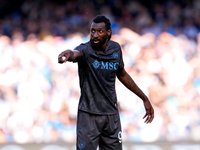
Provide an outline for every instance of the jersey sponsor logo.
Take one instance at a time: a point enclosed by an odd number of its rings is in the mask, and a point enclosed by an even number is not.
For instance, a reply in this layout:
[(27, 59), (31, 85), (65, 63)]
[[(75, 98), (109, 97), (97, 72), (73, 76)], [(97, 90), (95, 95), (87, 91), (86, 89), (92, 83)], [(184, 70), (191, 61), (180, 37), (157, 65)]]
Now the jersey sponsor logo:
[(122, 143), (122, 132), (120, 130), (118, 134), (119, 143)]
[(106, 69), (113, 70), (117, 70), (118, 68), (119, 63), (117, 62), (108, 62), (100, 61), (100, 62), (97, 60), (95, 60), (92, 64), (95, 69), (96, 69), (100, 67), (100, 69)]
[(119, 53), (115, 52), (114, 51), (113, 56), (116, 60), (118, 58), (118, 54)]
[(81, 143), (80, 141), (78, 145), (80, 149), (84, 149), (85, 148), (85, 144), (82, 140)]

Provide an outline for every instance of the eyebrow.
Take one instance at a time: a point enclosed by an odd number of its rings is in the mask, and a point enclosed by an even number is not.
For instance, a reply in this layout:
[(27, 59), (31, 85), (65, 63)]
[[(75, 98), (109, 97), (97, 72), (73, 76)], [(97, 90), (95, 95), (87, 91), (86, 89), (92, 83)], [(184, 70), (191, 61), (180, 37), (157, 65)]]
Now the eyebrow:
[(104, 29), (101, 27), (95, 27), (97, 28), (93, 27), (90, 29)]
[(91, 28), (91, 30), (103, 30), (103, 28)]

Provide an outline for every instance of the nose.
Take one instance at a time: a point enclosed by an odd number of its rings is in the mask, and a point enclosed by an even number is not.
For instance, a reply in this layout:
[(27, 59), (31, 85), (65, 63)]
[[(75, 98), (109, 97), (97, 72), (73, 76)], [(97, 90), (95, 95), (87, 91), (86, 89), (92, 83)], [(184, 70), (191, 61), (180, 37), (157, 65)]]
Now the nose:
[(96, 32), (94, 32), (93, 35), (94, 38), (97, 38), (98, 37), (98, 33)]

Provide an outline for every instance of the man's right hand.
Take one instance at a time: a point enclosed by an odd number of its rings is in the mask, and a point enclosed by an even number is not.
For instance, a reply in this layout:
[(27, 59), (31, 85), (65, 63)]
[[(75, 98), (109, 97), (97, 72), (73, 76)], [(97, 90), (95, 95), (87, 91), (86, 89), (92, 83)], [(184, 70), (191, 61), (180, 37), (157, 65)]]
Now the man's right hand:
[(62, 63), (60, 64), (67, 62), (67, 61), (71, 61), (75, 62), (76, 60), (76, 58), (81, 57), (81, 53), (77, 50), (72, 50), (74, 51), (67, 49), (69, 50), (66, 50), (62, 52), (58, 55), (58, 63)]
[(58, 57), (58, 63), (62, 63), (60, 64), (67, 62), (70, 56), (69, 52), (67, 50), (62, 52), (61, 52)]

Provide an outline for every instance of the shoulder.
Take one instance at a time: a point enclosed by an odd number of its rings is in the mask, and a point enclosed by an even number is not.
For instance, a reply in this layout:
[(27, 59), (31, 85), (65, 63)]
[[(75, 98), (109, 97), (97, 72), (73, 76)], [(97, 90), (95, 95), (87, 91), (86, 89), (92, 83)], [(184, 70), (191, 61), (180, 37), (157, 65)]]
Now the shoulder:
[(119, 43), (111, 40), (109, 42), (108, 40), (108, 45), (113, 48), (120, 48), (120, 47)]
[(91, 52), (91, 46), (90, 42), (85, 42), (87, 43), (82, 43), (73, 50), (75, 50), (79, 51), (83, 57), (87, 57)]
[(108, 41), (108, 48), (107, 48), (109, 51), (121, 53), (121, 47), (119, 43), (114, 41), (110, 41), (112, 40)]
[(111, 40), (109, 40), (109, 43), (112, 45), (116, 45), (120, 46), (119, 43)]
[(79, 51), (87, 49), (90, 44), (89, 42), (85, 42), (87, 43), (82, 43), (76, 47), (75, 46), (74, 50), (78, 50)]

